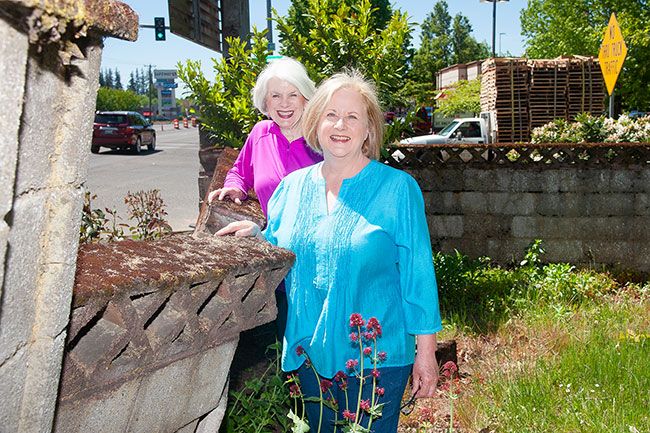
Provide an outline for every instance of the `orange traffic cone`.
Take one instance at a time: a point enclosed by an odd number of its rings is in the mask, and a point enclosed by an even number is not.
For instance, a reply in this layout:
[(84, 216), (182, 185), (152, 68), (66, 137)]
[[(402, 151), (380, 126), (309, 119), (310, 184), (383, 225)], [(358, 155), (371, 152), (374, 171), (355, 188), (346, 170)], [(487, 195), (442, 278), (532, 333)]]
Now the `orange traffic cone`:
[(179, 129), (179, 122), (177, 118), (176, 118), (174, 119), (173, 120), (173, 125), (174, 129)]

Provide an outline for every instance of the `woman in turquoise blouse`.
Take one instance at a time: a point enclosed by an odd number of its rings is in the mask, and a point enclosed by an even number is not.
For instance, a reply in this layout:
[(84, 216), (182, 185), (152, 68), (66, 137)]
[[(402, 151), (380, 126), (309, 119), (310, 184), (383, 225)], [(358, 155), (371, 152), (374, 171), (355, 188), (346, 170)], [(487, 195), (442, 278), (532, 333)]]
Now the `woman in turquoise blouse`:
[[(286, 279), (289, 310), (283, 348), (282, 367), (284, 371), (298, 371), (304, 394), (319, 396), (319, 384), (304, 364), (307, 355), (321, 379), (333, 379), (351, 360), (359, 359), (359, 346), (350, 342), (350, 316), (357, 312), (364, 318), (377, 318), (383, 329), (376, 345), (386, 355), (378, 370), (385, 406), (381, 417), (372, 423), (372, 432), (396, 432), (399, 406), (411, 370), (413, 391), (416, 397), (434, 396), (439, 370), (435, 359), (436, 333), (442, 329), (430, 242), (421, 191), (412, 176), (377, 161), (383, 137), (383, 116), (373, 87), (356, 72), (335, 75), (320, 86), (308, 105), (303, 120), (306, 142), (325, 157), (323, 162), (291, 173), (282, 181), (269, 201), (267, 228), (262, 235), (273, 244), (295, 252), (296, 261)], [(224, 228), (218, 234), (234, 233), (240, 236), (262, 236), (260, 228), (248, 221), (239, 221)], [(320, 414), (313, 404), (306, 404), (311, 426), (317, 425)], [(322, 426), (329, 429), (333, 428), (327, 420)], [(355, 381), (350, 368), (350, 384)]]

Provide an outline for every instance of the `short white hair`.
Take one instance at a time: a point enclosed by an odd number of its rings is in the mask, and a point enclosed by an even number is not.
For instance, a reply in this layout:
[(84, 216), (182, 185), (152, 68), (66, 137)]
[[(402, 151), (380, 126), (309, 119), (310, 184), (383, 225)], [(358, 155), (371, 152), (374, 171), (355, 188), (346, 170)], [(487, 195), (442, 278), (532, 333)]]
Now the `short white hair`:
[(255, 85), (252, 91), (253, 104), (263, 115), (268, 115), (266, 107), (266, 99), (269, 79), (277, 78), (285, 81), (296, 87), (306, 100), (310, 100), (316, 90), (314, 82), (310, 79), (305, 68), (301, 63), (294, 59), (289, 57), (281, 57), (283, 58), (273, 60), (264, 68), (258, 77)]

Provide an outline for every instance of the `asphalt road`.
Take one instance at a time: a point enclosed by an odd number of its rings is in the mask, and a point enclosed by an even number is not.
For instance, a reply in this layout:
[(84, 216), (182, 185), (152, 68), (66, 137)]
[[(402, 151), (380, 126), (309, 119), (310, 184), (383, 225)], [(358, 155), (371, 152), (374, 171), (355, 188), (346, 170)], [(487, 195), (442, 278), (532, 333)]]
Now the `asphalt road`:
[(124, 222), (129, 223), (127, 208), (123, 201), (128, 192), (136, 192), (142, 190), (158, 189), (165, 204), (165, 209), (168, 213), (167, 220), (174, 231), (190, 230), (198, 215), (198, 188), (197, 179), (199, 170), (198, 149), (198, 129), (194, 128), (174, 130), (170, 125), (156, 125), (157, 137), (156, 151), (150, 152), (143, 145), (143, 153), (136, 155), (126, 151), (113, 151), (102, 147), (100, 154), (90, 154), (88, 177), (86, 189), (98, 197), (92, 202), (92, 208), (103, 208), (116, 209)]

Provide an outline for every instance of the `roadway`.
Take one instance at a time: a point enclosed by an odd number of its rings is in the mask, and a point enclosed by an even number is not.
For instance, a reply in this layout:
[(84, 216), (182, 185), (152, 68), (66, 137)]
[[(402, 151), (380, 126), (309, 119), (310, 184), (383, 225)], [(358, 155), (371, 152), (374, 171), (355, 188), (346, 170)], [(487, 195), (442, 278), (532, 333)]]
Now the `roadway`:
[(198, 128), (193, 128), (174, 130), (170, 124), (155, 126), (157, 136), (156, 151), (150, 152), (143, 145), (143, 153), (136, 155), (127, 151), (113, 151), (102, 147), (100, 154), (90, 154), (88, 177), (85, 189), (98, 196), (92, 203), (92, 209), (116, 209), (125, 223), (129, 223), (127, 210), (124, 199), (128, 192), (136, 192), (142, 190), (158, 189), (164, 202), (168, 221), (174, 231), (190, 230), (198, 215), (198, 188), (197, 179), (200, 167), (198, 157)]

